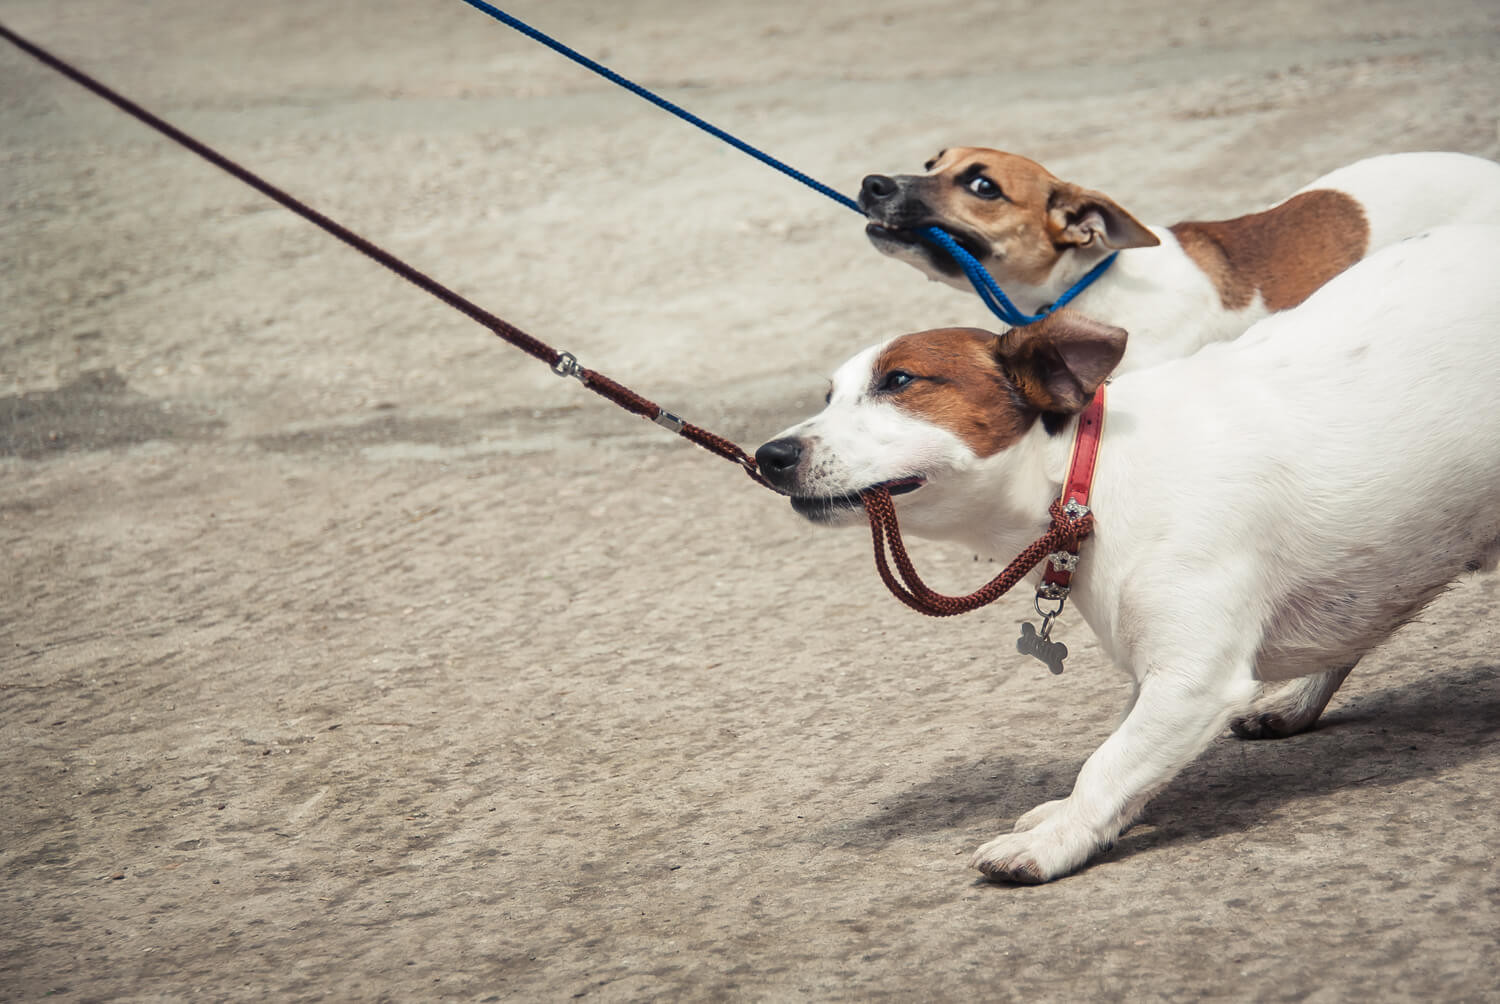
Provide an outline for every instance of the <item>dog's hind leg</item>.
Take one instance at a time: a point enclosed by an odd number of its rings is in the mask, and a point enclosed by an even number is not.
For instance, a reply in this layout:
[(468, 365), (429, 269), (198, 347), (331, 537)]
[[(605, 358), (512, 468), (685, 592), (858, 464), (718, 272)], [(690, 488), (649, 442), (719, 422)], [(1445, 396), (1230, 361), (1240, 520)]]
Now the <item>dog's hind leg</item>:
[(1230, 730), (1239, 738), (1251, 740), (1283, 738), (1308, 730), (1314, 725), (1331, 698), (1356, 665), (1352, 663), (1346, 667), (1298, 679), (1267, 694), (1260, 695), (1245, 714), (1236, 716), (1230, 720)]

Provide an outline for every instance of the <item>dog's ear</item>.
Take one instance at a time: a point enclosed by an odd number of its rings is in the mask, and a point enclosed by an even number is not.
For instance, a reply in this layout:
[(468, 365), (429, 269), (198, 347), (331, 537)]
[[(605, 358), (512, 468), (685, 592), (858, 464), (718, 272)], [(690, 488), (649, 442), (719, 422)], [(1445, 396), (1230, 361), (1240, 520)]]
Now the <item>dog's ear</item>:
[(999, 337), (995, 347), (997, 360), (1024, 399), (1042, 413), (1073, 414), (1083, 409), (1099, 386), (1119, 362), (1126, 348), (1127, 332), (1123, 329), (1099, 322), (1069, 310), (1061, 310), (1029, 325), (1014, 329)]
[(1128, 248), (1156, 246), (1161, 242), (1151, 231), (1106, 195), (1060, 180), (1053, 188), (1048, 201), (1048, 228), (1057, 243), (1082, 247), (1090, 246), (1097, 240), (1105, 247), (1115, 250)]

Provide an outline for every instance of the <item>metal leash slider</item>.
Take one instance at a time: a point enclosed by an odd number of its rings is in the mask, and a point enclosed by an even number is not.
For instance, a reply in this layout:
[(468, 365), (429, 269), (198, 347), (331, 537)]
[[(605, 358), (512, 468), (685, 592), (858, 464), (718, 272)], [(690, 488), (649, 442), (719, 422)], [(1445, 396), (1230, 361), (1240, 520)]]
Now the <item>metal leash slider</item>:
[[(576, 357), (570, 352), (562, 351), (551, 365), (552, 372), (561, 377), (573, 377), (585, 383), (584, 370)], [(651, 418), (654, 423), (676, 434), (680, 434), (686, 424), (684, 419), (657, 406), (657, 414)]]
[(560, 353), (556, 361), (551, 364), (551, 370), (560, 377), (573, 377), (583, 382), (583, 369), (574, 355), (565, 351)]
[(685, 424), (684, 420), (674, 414), (662, 409), (658, 409), (658, 414), (652, 419), (655, 423), (674, 433), (681, 433)]

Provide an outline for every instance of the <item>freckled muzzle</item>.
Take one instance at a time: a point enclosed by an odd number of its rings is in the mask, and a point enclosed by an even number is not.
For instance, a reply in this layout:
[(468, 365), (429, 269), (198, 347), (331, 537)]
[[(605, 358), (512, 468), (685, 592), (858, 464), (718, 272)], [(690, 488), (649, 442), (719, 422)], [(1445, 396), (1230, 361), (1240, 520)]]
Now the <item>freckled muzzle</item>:
[(883, 487), (893, 496), (910, 493), (921, 487), (925, 482), (921, 477), (910, 477), (878, 483), (856, 492), (852, 492), (837, 496), (792, 496), (790, 500), (794, 511), (815, 522), (834, 523), (853, 512), (863, 512), (862, 494), (874, 488)]
[(888, 177), (881, 175), (872, 175), (864, 179), (858, 203), (860, 209), (872, 223), (866, 230), (873, 236), (880, 232), (894, 239), (916, 242), (916, 229), (936, 223), (936, 215), (916, 189), (920, 180), (908, 176)]
[(836, 495), (811, 495), (800, 492), (799, 475), (804, 455), (803, 441), (793, 436), (767, 442), (756, 451), (755, 458), (759, 471), (772, 485), (788, 494), (794, 511), (815, 522), (835, 522), (850, 512), (862, 510), (861, 493), (875, 487), (884, 487), (892, 496), (910, 493), (925, 484), (925, 479), (914, 474), (866, 486), (858, 490)]

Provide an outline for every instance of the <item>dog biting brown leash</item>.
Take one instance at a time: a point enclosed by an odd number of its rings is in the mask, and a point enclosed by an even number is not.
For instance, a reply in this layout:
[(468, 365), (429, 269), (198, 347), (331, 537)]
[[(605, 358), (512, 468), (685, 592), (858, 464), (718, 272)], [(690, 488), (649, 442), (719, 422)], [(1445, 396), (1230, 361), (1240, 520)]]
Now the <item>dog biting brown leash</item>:
[[(759, 471), (754, 457), (731, 441), (685, 421), (627, 387), (598, 372), (581, 366), (573, 355), (556, 349), (491, 313), (383, 249), (316, 210), (57, 57), (0, 24), (0, 37), (153, 129), (250, 186), (485, 327), (505, 341), (549, 365), (558, 376), (574, 377), (590, 390), (630, 412), (646, 418), (705, 449), (740, 466), (755, 482), (776, 491)], [(1086, 505), (1081, 509), (1060, 499), (1051, 505), (1052, 527), (993, 580), (968, 596), (950, 597), (931, 590), (920, 579), (903, 544), (893, 502), (886, 487), (867, 489), (861, 497), (871, 523), (877, 567), (884, 582), (896, 597), (914, 609), (932, 616), (951, 616), (975, 610), (998, 599), (1046, 557), (1052, 556), (1054, 570), (1067, 563), (1058, 556), (1076, 555), (1079, 542), (1093, 527)], [(1043, 614), (1042, 642), (1047, 642), (1047, 629), (1059, 610)], [(884, 553), (888, 545), (903, 584), (892, 572)], [(1066, 584), (1058, 596), (1039, 591), (1039, 597), (1061, 600), (1066, 596)], [(1095, 398), (1102, 412), (1103, 388)]]

